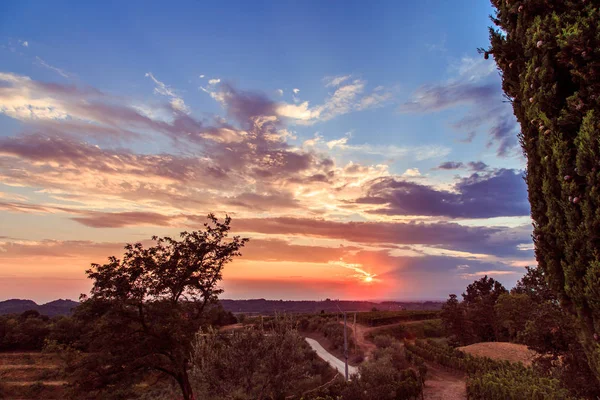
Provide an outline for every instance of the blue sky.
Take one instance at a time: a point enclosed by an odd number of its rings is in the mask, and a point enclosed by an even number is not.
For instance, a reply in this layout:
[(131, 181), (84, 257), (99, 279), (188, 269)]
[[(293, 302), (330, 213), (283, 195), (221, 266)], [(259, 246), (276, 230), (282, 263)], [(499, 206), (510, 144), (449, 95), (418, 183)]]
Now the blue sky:
[[(503, 102), (499, 77), (491, 60), (482, 60), (475, 48), (487, 46), (490, 6), (486, 1), (360, 2), (135, 2), (6, 2), (0, 4), (0, 241), (1, 288), (11, 288), (10, 297), (31, 289), (43, 278), (60, 290), (42, 289), (38, 298), (74, 297), (88, 286), (82, 273), (90, 261), (98, 262), (119, 249), (122, 243), (192, 228), (198, 216), (211, 211), (232, 214), (255, 243), (248, 260), (237, 262), (225, 277), (226, 297), (320, 298), (333, 291), (340, 297), (381, 298), (441, 298), (487, 272), (511, 286), (533, 260), (525, 185), (521, 179), (524, 163), (516, 138), (518, 129), (509, 104)], [(356, 221), (366, 229), (391, 230), (381, 242), (333, 231), (350, 231)], [(408, 240), (416, 223), (439, 233), (439, 239)], [(303, 260), (297, 254), (308, 247), (323, 257)], [(448, 240), (444, 228), (451, 237), (481, 238), (481, 244)], [(427, 287), (399, 295), (397, 287)], [(304, 231), (290, 228), (284, 221), (306, 226)], [(326, 233), (316, 233), (322, 222), (329, 224)], [(296, 285), (289, 276), (303, 276)], [(40, 269), (41, 256), (49, 267)], [(222, 178), (208, 176), (218, 170)], [(365, 283), (364, 276), (379, 277)], [(254, 254), (260, 247), (264, 258)]]

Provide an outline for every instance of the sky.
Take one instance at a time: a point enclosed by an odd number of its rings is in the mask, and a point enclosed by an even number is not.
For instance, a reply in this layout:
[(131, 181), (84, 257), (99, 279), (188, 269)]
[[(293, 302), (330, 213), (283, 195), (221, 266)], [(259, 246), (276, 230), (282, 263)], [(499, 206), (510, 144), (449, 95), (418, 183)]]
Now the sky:
[(484, 60), (475, 49), (487, 46), (490, 6), (486, 0), (452, 2), (427, 0), (418, 2), (381, 1), (229, 2), (66, 1), (50, 2), (8, 1), (0, 2), (0, 299), (25, 298), (43, 302), (59, 298), (76, 299), (92, 287), (84, 272), (93, 263), (105, 263), (110, 255), (122, 256), (125, 243), (141, 242), (149, 246), (151, 236), (176, 236), (180, 232), (201, 229), (208, 213), (232, 216), (232, 232), (251, 239), (238, 259), (225, 267), (223, 298), (309, 299), (442, 300), (452, 293), (461, 294), (467, 284), (487, 274), (511, 288), (524, 273), (524, 266), (535, 265), (524, 171), (525, 160), (518, 144), (519, 127), (502, 93), (500, 77), (492, 60)]

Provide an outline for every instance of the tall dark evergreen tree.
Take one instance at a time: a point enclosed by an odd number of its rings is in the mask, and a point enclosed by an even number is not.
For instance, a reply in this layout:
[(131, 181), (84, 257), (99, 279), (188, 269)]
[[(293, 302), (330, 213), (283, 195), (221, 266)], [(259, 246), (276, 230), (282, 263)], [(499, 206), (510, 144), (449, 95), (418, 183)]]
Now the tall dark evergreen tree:
[(512, 103), (515, 114), (521, 126), (521, 143), (527, 159), (527, 181), (534, 225), (534, 239), (537, 260), (552, 290), (557, 296), (563, 308), (576, 317), (580, 332), (579, 337), (596, 378), (600, 381), (600, 278), (600, 5), (597, 0), (491, 0), (497, 12), (491, 19), (499, 29), (490, 28), (491, 47), (484, 51), (485, 57), (493, 56), (502, 75), (503, 90)]

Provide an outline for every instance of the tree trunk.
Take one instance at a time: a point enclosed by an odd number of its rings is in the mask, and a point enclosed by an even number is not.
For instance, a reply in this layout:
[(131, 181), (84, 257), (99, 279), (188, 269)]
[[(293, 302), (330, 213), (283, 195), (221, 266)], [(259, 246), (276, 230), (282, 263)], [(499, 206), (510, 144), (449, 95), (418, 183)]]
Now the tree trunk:
[(183, 398), (183, 400), (195, 400), (195, 396), (194, 396), (192, 388), (190, 384), (189, 378), (186, 369), (183, 373), (177, 380), (182, 392)]

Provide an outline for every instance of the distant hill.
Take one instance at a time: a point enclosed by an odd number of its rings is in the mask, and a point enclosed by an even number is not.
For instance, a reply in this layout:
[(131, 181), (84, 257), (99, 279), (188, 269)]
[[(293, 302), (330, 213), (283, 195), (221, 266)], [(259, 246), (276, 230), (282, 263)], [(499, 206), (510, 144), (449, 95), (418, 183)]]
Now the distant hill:
[[(267, 300), (263, 299), (237, 300), (219, 300), (225, 310), (235, 313), (262, 314), (285, 313), (316, 313), (321, 311), (334, 312), (339, 308), (344, 311), (370, 311), (374, 309), (382, 311), (413, 310), (440, 310), (443, 302), (406, 302), (386, 301), (382, 302), (360, 301), (334, 301), (330, 300), (318, 301)], [(61, 299), (40, 305), (30, 300), (13, 299), (0, 302), (0, 314), (22, 313), (29, 310), (35, 310), (44, 315), (50, 316), (69, 315), (79, 303), (74, 301)]]
[(338, 307), (343, 311), (370, 311), (374, 308), (381, 311), (414, 310), (440, 310), (443, 304), (442, 302), (406, 302), (388, 301), (382, 302), (360, 301), (334, 301), (329, 299), (322, 301), (301, 301), (279, 300), (252, 299), (248, 300), (231, 300), (225, 299), (220, 301), (225, 310), (235, 313), (256, 313), (269, 314), (277, 312), (300, 313), (307, 313), (324, 311), (327, 312), (334, 312), (338, 311)]
[(38, 311), (41, 315), (46, 315), (51, 317), (59, 315), (67, 315), (71, 314), (73, 308), (75, 308), (79, 303), (74, 301), (61, 299), (40, 305), (30, 300), (10, 299), (12, 300), (0, 301), (0, 315), (4, 314), (21, 313), (31, 310)]

